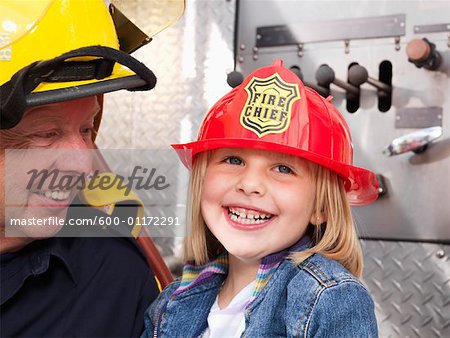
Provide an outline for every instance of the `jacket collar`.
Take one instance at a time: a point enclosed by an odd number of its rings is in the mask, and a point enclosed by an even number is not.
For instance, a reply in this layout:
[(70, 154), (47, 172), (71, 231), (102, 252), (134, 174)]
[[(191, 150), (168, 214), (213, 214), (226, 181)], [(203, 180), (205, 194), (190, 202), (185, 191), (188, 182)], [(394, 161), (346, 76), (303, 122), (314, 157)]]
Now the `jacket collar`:
[(45, 273), (49, 269), (50, 263), (51, 256), (58, 258), (63, 264), (73, 283), (76, 284), (76, 275), (74, 269), (75, 263), (70, 254), (70, 242), (60, 238), (50, 238), (48, 239), (36, 240), (17, 252), (13, 253), (0, 255), (1, 261), (1, 304), (3, 304), (17, 293), (25, 282), (28, 277), (35, 276)]
[[(225, 252), (221, 254), (215, 259), (204, 265), (196, 265), (191, 261), (187, 262), (184, 266), (180, 284), (173, 294), (173, 296), (176, 296), (194, 288), (197, 286), (207, 283), (213, 278), (218, 275), (226, 276), (228, 272), (228, 253)], [(267, 284), (273, 274), (281, 263), (291, 252), (295, 252), (303, 250), (310, 246), (310, 237), (306, 235), (296, 243), (287, 249), (269, 255), (263, 258), (258, 269), (256, 277), (255, 289), (251, 298), (249, 304), (253, 302)]]
[(219, 274), (220, 275), (226, 275), (228, 271), (228, 253), (223, 253), (215, 259), (208, 263), (204, 265), (195, 265), (194, 262), (190, 261), (185, 264), (183, 268), (183, 272), (180, 284), (176, 291), (175, 290), (174, 295), (178, 295), (198, 285), (204, 284), (214, 276)]
[(249, 305), (255, 300), (269, 281), (272, 275), (291, 252), (295, 252), (300, 251), (308, 246), (309, 246), (310, 240), (309, 236), (305, 235), (296, 243), (290, 247), (286, 249), (276, 253), (271, 254), (263, 258), (260, 264), (256, 277), (256, 282), (254, 291), (252, 296), (249, 302)]

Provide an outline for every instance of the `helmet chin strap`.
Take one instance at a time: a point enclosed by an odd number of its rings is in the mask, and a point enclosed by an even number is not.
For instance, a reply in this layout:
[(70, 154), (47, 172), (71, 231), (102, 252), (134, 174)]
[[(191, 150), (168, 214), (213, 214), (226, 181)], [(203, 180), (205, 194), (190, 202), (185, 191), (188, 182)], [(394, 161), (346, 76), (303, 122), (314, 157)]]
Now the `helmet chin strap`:
[[(50, 60), (35, 62), (15, 74), (11, 79), (0, 87), (0, 107), (1, 129), (11, 129), (19, 123), (28, 107), (71, 100), (83, 97), (96, 95), (121, 89), (127, 89), (131, 91), (140, 91), (153, 89), (156, 84), (156, 78), (152, 71), (143, 64), (126, 53), (109, 47), (99, 46), (83, 47)], [(110, 76), (116, 62), (128, 68), (137, 75), (79, 86), (38, 93), (31, 93), (41, 82), (67, 82), (89, 80), (102, 80)], [(97, 57), (98, 59), (86, 61), (66, 61), (77, 57)]]

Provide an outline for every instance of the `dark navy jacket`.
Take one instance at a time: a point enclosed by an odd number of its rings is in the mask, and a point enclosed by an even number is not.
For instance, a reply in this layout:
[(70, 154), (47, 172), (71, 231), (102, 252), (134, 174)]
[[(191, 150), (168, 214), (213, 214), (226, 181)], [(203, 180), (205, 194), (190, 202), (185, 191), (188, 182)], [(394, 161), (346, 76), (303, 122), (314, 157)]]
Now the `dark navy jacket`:
[(53, 238), (35, 241), (17, 253), (1, 255), (1, 295), (0, 336), (5, 337), (126, 337), (140, 336), (143, 329), (143, 317), (145, 309), (159, 293), (152, 273), (144, 256), (129, 238)]

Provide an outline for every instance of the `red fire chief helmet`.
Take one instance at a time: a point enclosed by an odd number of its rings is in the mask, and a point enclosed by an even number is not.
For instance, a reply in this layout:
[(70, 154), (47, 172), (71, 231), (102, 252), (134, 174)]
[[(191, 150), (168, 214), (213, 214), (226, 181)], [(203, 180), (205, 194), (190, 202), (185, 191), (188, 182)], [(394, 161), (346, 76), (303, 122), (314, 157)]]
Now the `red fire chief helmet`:
[(330, 99), (324, 99), (312, 89), (305, 87), (299, 78), (282, 64), (282, 60), (275, 60), (272, 66), (260, 68), (252, 73), (239, 85), (217, 102), (208, 113), (202, 124), (197, 141), (185, 144), (172, 145), (185, 165), (191, 169), (196, 153), (219, 148), (251, 148), (279, 152), (304, 158), (336, 172), (343, 177), (348, 199), (351, 205), (367, 205), (378, 198), (378, 185), (376, 177), (373, 172), (353, 165), (353, 148), (349, 128), (339, 111), (330, 103)]

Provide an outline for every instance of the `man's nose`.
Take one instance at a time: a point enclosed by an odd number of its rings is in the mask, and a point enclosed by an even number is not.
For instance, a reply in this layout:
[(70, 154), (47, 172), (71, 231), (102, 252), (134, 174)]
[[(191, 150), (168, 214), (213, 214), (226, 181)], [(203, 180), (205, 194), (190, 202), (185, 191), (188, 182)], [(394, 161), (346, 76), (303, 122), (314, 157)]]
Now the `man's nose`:
[(263, 196), (266, 192), (266, 182), (264, 173), (262, 169), (257, 167), (248, 166), (239, 174), (238, 181), (236, 185), (236, 190), (243, 193), (247, 195)]
[(84, 174), (87, 175), (93, 171), (93, 164), (95, 152), (92, 142), (81, 135), (74, 135), (69, 136), (60, 142), (58, 149), (55, 149), (56, 153), (56, 169), (65, 172), (70, 172), (76, 175)]

